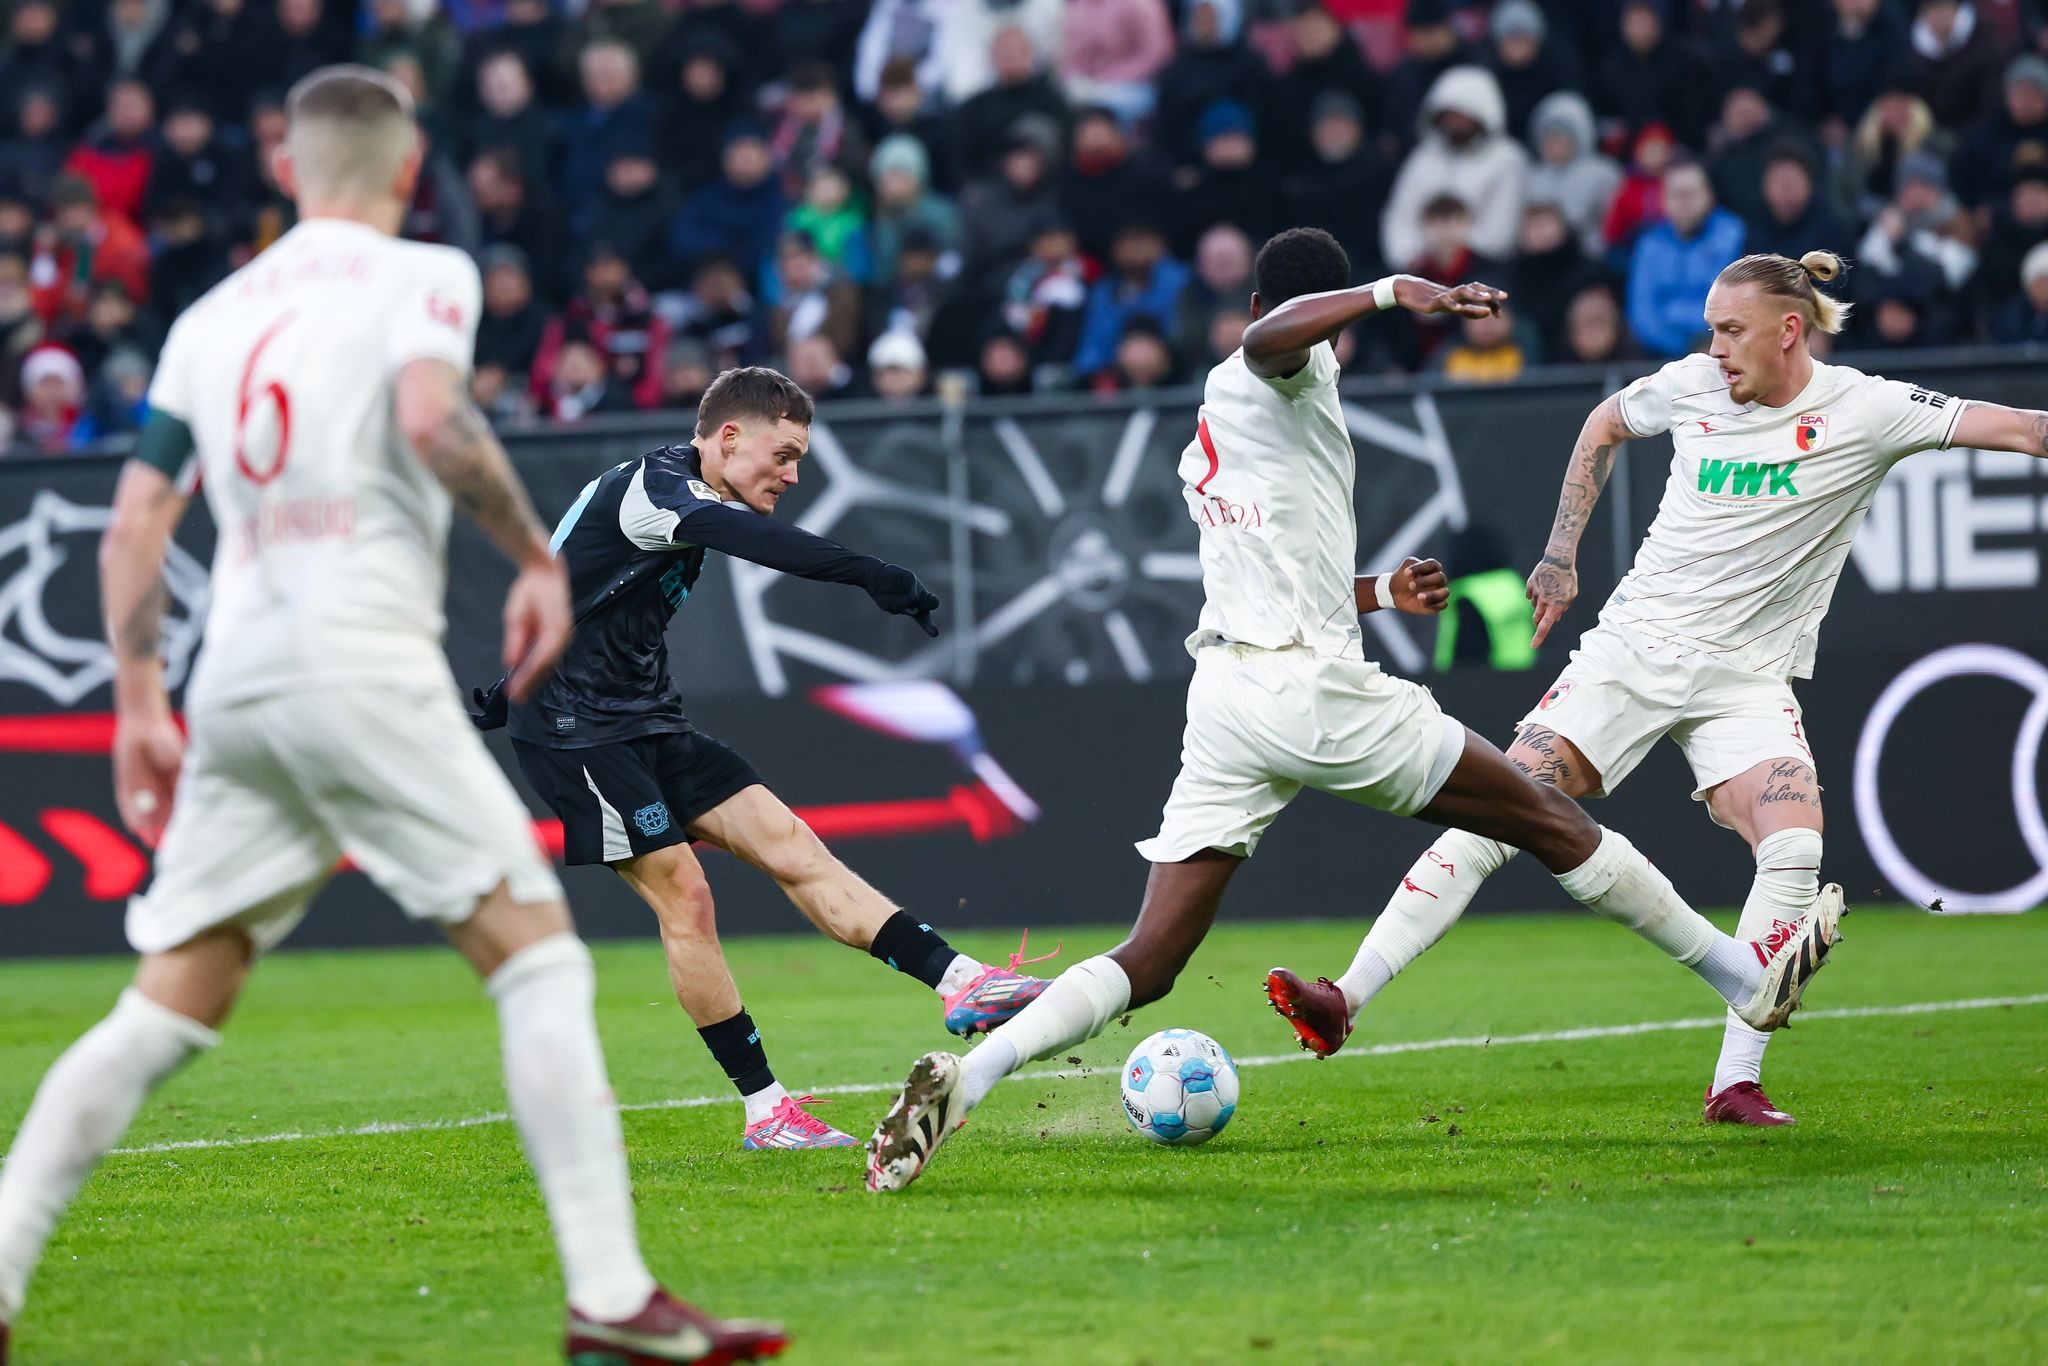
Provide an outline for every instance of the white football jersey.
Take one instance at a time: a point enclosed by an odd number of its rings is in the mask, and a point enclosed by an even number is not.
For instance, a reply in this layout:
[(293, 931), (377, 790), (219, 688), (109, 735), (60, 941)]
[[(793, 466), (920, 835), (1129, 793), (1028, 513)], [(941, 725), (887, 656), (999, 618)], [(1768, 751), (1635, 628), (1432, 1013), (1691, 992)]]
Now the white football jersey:
[(1780, 677), (1811, 677), (1820, 623), (1875, 491), (1894, 463), (1919, 451), (1948, 447), (1965, 401), (1846, 367), (1815, 362), (1810, 383), (1784, 407), (1734, 403), (1712, 357), (1694, 353), (1628, 385), (1619, 398), (1623, 424), (1638, 436), (1672, 433), (1674, 459), (1659, 510), (1630, 570), (1602, 610), (1601, 620), (1751, 672)]
[(149, 395), (151, 406), (186, 422), (195, 440), (195, 463), (217, 530), (204, 649), (186, 698), (189, 710), (287, 690), (360, 683), (446, 682), (450, 672), (441, 648), (449, 499), (396, 429), (393, 395), (397, 371), (412, 359), (441, 359), (468, 375), (481, 297), (478, 269), (459, 249), (402, 241), (350, 221), (315, 218), (301, 223), (180, 316), (169, 334)]
[(1338, 363), (1331, 344), (1312, 347), (1307, 363), (1295, 376), (1271, 381), (1253, 373), (1240, 351), (1212, 369), (1207, 378), (1197, 431), (1178, 463), (1187, 507), (1199, 530), (1205, 602), (1197, 630), (1186, 642), (1191, 652), (1210, 642), (1233, 642), (1274, 649), (1300, 644), (1321, 655), (1363, 659), (1354, 595), (1357, 534), (1354, 501), (1355, 453), (1337, 398)]

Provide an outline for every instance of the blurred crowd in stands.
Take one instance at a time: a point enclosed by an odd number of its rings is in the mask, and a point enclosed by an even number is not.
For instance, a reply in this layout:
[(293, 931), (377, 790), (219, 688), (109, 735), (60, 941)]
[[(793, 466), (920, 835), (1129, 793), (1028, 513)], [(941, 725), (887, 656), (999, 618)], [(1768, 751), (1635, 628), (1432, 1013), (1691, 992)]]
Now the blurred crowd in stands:
[(1741, 252), (1832, 248), (1854, 262), (1841, 288), (1858, 307), (1843, 349), (2048, 340), (2048, 38), (2034, 0), (844, 0), (367, 0), (11, 0), (0, 68), (0, 421), (19, 448), (66, 451), (136, 428), (160, 339), (176, 313), (292, 225), (271, 170), (289, 84), (319, 66), (348, 58), (385, 68), (414, 91), (430, 148), (407, 234), (474, 252), (485, 279), (474, 395), (496, 420), (574, 422), (592, 414), (688, 406), (721, 367), (775, 363), (822, 398), (918, 396), (952, 370), (983, 394), (1139, 389), (1189, 381), (1239, 344), (1257, 244), (1278, 228), (1320, 224), (1345, 243), (1360, 282), (1391, 270), (1505, 286), (1514, 300), (1499, 318), (1453, 324), (1386, 320), (1354, 329), (1341, 346), (1353, 373), (1435, 371), (1472, 384), (1509, 380), (1537, 363), (1641, 362), (1694, 348), (1708, 282)]

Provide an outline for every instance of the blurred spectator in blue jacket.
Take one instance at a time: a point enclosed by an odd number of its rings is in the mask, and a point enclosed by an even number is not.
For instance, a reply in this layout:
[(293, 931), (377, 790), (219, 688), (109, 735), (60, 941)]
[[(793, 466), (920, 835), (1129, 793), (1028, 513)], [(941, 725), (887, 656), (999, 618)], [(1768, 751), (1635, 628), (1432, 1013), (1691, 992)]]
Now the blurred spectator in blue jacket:
[(1112, 269), (1092, 287), (1083, 319), (1081, 337), (1074, 361), (1074, 372), (1084, 377), (1096, 375), (1116, 364), (1119, 345), (1132, 319), (1149, 318), (1163, 336), (1178, 331), (1180, 313), (1193, 275), (1187, 266), (1169, 255), (1163, 231), (1149, 222), (1133, 221), (1117, 232), (1112, 249)]
[(1683, 162), (1666, 171), (1663, 183), (1664, 220), (1647, 229), (1637, 240), (1630, 267), (1627, 314), (1631, 329), (1652, 357), (1673, 358), (1687, 353), (1706, 330), (1702, 312), (1708, 291), (1719, 272), (1743, 253), (1747, 230), (1739, 218), (1716, 205), (1708, 177), (1697, 163)]
[(774, 241), (786, 208), (763, 128), (749, 121), (738, 121), (727, 131), (719, 176), (684, 202), (668, 238), (675, 266), (686, 274), (711, 255), (732, 259), (749, 283), (758, 279), (767, 249)]

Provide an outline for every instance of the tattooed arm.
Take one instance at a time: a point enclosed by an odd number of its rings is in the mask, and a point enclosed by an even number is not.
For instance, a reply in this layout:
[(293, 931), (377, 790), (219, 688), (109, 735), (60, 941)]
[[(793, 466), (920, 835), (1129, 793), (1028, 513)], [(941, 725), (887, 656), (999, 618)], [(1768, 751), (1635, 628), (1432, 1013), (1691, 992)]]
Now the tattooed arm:
[(1618, 447), (1632, 435), (1623, 424), (1618, 396), (1609, 396), (1587, 417), (1566, 473), (1558, 507), (1542, 559), (1529, 578), (1526, 593), (1537, 609), (1533, 642), (1539, 647), (1578, 594), (1576, 555), (1579, 542), (1611, 472)]
[(2048, 412), (2020, 409), (1972, 401), (1957, 419), (1951, 445), (1957, 447), (2018, 452), (2048, 459)]
[(519, 570), (505, 601), (504, 663), (509, 672), (507, 690), (513, 701), (524, 701), (550, 672), (569, 642), (572, 619), (566, 571), (553, 557), (546, 533), (496, 436), (469, 398), (459, 370), (444, 359), (422, 359), (409, 362), (397, 375), (394, 409), (401, 432), (459, 509), (481, 527)]
[(125, 464), (115, 490), (110, 519), (99, 546), (102, 609), (114, 664), (115, 742), (113, 752), (117, 803), (125, 824), (152, 846), (168, 816), (183, 753), (183, 739), (172, 716), (160, 651), (163, 618), (168, 598), (161, 572), (168, 542), (189, 502), (170, 476), (140, 458)]

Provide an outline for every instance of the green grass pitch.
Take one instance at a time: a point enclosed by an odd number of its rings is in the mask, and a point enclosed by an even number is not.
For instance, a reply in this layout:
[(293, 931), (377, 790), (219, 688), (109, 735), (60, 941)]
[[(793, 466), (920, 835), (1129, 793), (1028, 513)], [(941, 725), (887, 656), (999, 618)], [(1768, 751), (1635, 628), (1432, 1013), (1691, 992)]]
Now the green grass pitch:
[[(796, 1363), (1003, 1361), (1077, 1363), (1459, 1361), (2043, 1361), (2048, 1344), (2048, 917), (1966, 919), (1862, 910), (1796, 1026), (1772, 1045), (1766, 1082), (1802, 1124), (1768, 1133), (1701, 1126), (1698, 1101), (1718, 1042), (1717, 1004), (1703, 986), (1622, 930), (1587, 917), (1475, 918), (1378, 1001), (1345, 1057), (1309, 1063), (1258, 992), (1271, 963), (1333, 973), (1348, 961), (1357, 926), (1289, 924), (1220, 927), (1170, 998), (1078, 1051), (1088, 1074), (1009, 1082), (902, 1197), (866, 1194), (856, 1153), (741, 1153), (738, 1106), (671, 999), (653, 943), (600, 947), (600, 1015), (632, 1156), (642, 1232), (657, 1275), (716, 1311), (782, 1317)], [(509, 1124), (427, 1128), (501, 1109), (493, 1012), (452, 952), (282, 953), (263, 966), (221, 1049), (169, 1083), (129, 1136), (135, 1149), (209, 1139), (233, 1145), (130, 1152), (108, 1160), (58, 1231), (16, 1333), (23, 1363), (539, 1363), (558, 1358), (560, 1289), (535, 1190)], [(794, 1089), (888, 1083), (943, 1036), (934, 997), (856, 953), (810, 937), (735, 941), (729, 951), (781, 1077)], [(1159, 1149), (1127, 1131), (1112, 1089), (1122, 1054), (1146, 1032), (1172, 1024), (1207, 1030), (1248, 1065), (1234, 1125), (1207, 1148)], [(99, 960), (0, 967), (0, 1132), (12, 1133), (47, 1062), (109, 1005), (128, 965)], [(887, 1099), (879, 1091), (842, 1094), (823, 1114), (863, 1137)], [(1688, 1020), (1705, 1026), (1516, 1042), (1515, 1035)], [(1063, 963), (1110, 946), (1116, 930), (1067, 930)], [(1451, 1047), (1372, 1053), (1360, 1045), (1446, 1041)], [(1927, 1001), (1975, 1005), (1920, 1014), (1888, 1009)], [(993, 956), (1008, 944), (977, 934), (962, 946)]]

